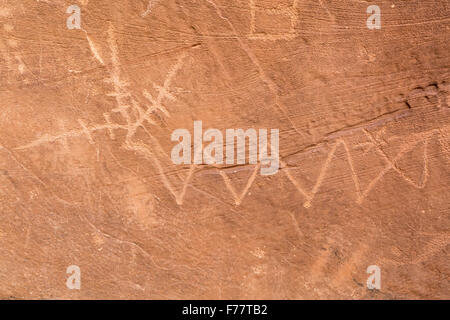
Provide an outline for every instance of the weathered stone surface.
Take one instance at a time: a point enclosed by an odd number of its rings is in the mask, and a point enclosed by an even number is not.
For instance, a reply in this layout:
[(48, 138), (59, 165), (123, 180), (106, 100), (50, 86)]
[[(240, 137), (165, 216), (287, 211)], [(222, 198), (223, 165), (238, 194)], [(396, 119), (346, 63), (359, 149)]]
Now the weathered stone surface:
[[(367, 29), (367, 1), (295, 0), (147, 0), (125, 1), (5, 0), (0, 5), (0, 199), (0, 298), (147, 298), (156, 299), (177, 298), (359, 299), (450, 298), (449, 286), (450, 140), (450, 9), (448, 1), (377, 1), (381, 9), (381, 30)], [(202, 120), (204, 128), (276, 128), (280, 130), (280, 169), (276, 175), (260, 176), (259, 165), (174, 165), (171, 160), (171, 132), (181, 127), (193, 132), (193, 120)], [(381, 290), (366, 289), (367, 267), (374, 264), (381, 268)], [(81, 268), (81, 289), (68, 290), (66, 268), (72, 264)], [(75, 4), (81, 8), (81, 29), (68, 29), (66, 8)]]

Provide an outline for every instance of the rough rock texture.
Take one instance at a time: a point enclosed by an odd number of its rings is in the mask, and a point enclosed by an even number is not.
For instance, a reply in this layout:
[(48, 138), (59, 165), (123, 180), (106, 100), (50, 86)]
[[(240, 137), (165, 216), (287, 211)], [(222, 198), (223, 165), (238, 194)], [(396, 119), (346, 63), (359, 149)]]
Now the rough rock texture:
[[(450, 298), (449, 267), (450, 160), (450, 3), (446, 0), (377, 1), (285, 0), (100, 0), (4, 0), (0, 2), (0, 215), (0, 298), (62, 298), (66, 299), (131, 298), (165, 299), (170, 298), (365, 299)], [(281, 168), (276, 175), (260, 176), (259, 165), (174, 165), (171, 160), (171, 133), (179, 127), (193, 131), (193, 120), (202, 120), (204, 128), (279, 128)], [(367, 8), (371, 3), (381, 6), (381, 30), (366, 28)], [(81, 29), (68, 30), (66, 8), (74, 3), (81, 8)], [(81, 268), (81, 290), (66, 288), (67, 266), (76, 265)], [(378, 265), (381, 270), (381, 290), (366, 289), (368, 265)]]

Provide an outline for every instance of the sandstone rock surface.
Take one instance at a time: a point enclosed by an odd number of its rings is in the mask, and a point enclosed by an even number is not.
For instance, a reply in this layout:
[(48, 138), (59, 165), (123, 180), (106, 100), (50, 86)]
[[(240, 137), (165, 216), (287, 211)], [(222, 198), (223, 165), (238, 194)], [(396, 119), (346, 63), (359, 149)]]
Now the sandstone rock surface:
[[(450, 298), (449, 230), (450, 198), (450, 7), (448, 0), (377, 1), (381, 11), (381, 29), (371, 30), (366, 27), (368, 1), (318, 0), (116, 0), (21, 0), (0, 2), (0, 215), (0, 298), (9, 299), (399, 299)], [(175, 165), (171, 160), (171, 132), (182, 127), (192, 132), (195, 120), (202, 120), (204, 128), (279, 129), (280, 170), (274, 175), (261, 176), (259, 164), (229, 165)], [(381, 271), (381, 290), (367, 289), (367, 266), (378, 265)], [(81, 271), (81, 289), (67, 288), (67, 266), (78, 265)], [(81, 29), (67, 28), (67, 8), (75, 4), (81, 9)]]

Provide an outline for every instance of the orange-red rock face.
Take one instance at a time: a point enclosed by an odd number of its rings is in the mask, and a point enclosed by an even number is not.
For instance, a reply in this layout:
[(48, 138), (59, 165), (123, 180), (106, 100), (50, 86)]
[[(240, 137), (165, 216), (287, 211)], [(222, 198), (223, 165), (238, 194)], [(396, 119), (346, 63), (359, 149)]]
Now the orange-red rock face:
[[(381, 29), (368, 29), (367, 1), (295, 0), (149, 0), (127, 1), (5, 0), (0, 5), (0, 298), (128, 299), (304, 299), (395, 299), (450, 298), (449, 282), (450, 146), (450, 6), (448, 1), (377, 1), (381, 14)], [(177, 142), (171, 141), (171, 134), (182, 127), (192, 133), (194, 121), (202, 121), (204, 130), (214, 127), (225, 135), (226, 129), (279, 129), (279, 171), (266, 177), (260, 174), (261, 164), (174, 164), (170, 155)], [(367, 289), (368, 266), (378, 266), (381, 273), (381, 290)], [(80, 289), (69, 289), (67, 267), (76, 265), (81, 272)], [(80, 28), (67, 28), (74, 11), (66, 11), (71, 4), (80, 7)]]

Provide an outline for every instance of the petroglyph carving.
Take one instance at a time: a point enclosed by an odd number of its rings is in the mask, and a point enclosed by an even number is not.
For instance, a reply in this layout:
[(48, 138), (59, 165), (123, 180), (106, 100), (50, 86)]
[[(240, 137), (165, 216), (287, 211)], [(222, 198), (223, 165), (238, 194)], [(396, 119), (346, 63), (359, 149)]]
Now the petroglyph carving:
[[(298, 6), (299, 0), (292, 0), (292, 6), (288, 7), (274, 8), (263, 8), (258, 5), (258, 0), (249, 0), (250, 10), (250, 32), (248, 36), (250, 39), (261, 40), (289, 40), (295, 38), (296, 34), (296, 30), (295, 29), (297, 25), (299, 17), (298, 12)], [(278, 18), (286, 19), (288, 21), (288, 29), (280, 31), (272, 31), (264, 32), (259, 30), (259, 26), (257, 22), (258, 15), (269, 15), (278, 16)]]

